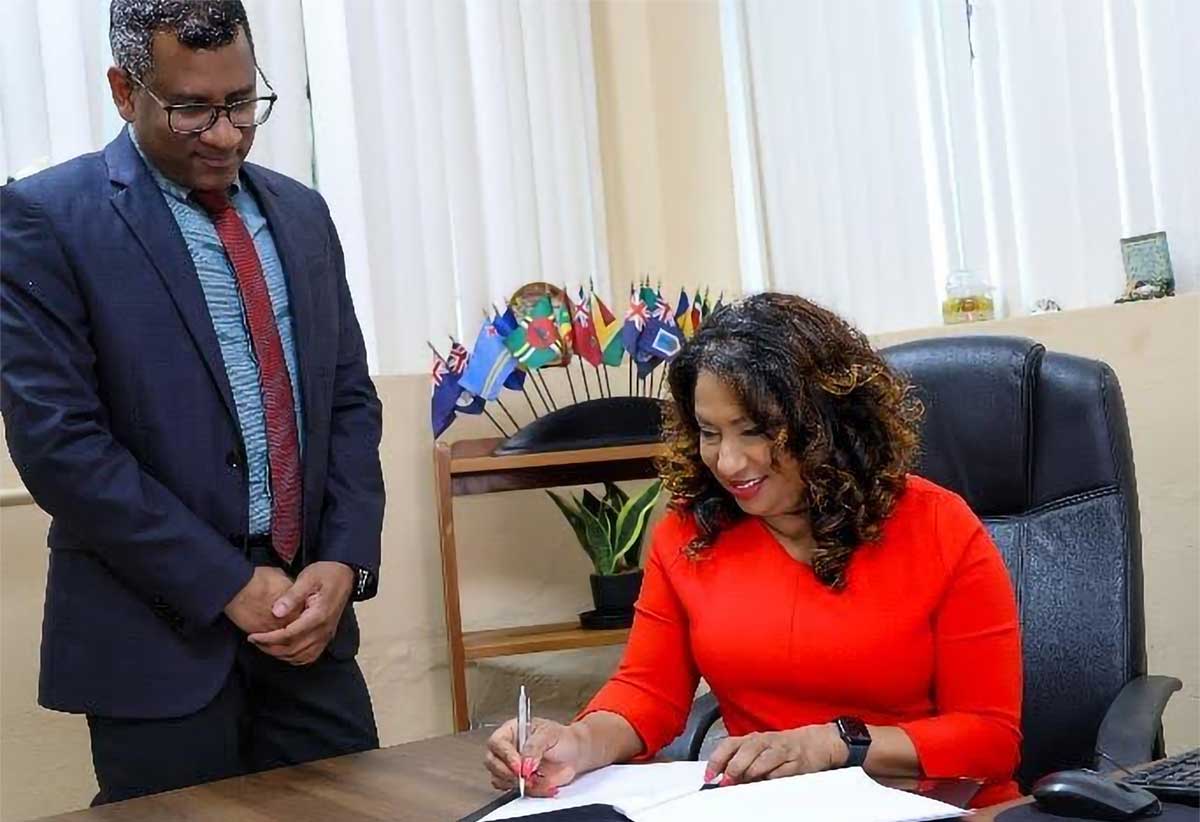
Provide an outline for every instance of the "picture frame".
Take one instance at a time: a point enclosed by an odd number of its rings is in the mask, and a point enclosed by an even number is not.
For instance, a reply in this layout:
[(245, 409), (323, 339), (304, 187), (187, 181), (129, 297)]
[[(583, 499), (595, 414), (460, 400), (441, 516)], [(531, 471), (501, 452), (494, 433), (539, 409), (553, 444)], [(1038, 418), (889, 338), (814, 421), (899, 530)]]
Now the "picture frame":
[(1126, 279), (1124, 293), (1116, 302), (1121, 303), (1174, 295), (1174, 280), (1166, 232), (1161, 231), (1122, 239), (1120, 243)]

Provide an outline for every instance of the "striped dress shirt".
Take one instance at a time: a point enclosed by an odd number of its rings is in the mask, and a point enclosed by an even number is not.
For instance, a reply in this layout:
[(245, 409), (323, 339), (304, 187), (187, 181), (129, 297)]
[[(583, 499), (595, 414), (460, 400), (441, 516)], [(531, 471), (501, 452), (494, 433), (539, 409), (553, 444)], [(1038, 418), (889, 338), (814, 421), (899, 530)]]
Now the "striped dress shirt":
[[(144, 154), (131, 128), (130, 138), (150, 170), (182, 234), (195, 267), (215, 331), (232, 394), (243, 442), (248, 490), (248, 535), (269, 534), (271, 522), (271, 492), (264, 409), (259, 378), (259, 370), (244, 312), (236, 276), (210, 218), (199, 205), (189, 200), (190, 190), (165, 177)], [(266, 281), (292, 385), (300, 448), (303, 456), (304, 432), (298, 365), (287, 283), (271, 231), (253, 195), (246, 187), (235, 183), (230, 200), (253, 239)]]

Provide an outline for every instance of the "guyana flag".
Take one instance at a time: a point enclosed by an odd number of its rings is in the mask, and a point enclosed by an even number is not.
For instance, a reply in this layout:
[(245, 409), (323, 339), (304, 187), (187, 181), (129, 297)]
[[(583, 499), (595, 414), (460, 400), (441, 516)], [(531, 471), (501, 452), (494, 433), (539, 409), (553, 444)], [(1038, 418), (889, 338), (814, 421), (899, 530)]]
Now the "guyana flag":
[(529, 315), (521, 318), (517, 327), (504, 340), (505, 345), (524, 369), (533, 370), (557, 361), (561, 357), (562, 343), (556, 321), (554, 309), (548, 296), (543, 296), (531, 309)]
[(592, 314), (596, 336), (603, 353), (603, 361), (606, 366), (619, 366), (623, 360), (625, 349), (622, 343), (621, 330), (624, 322), (616, 318), (602, 300), (593, 293), (591, 298), (594, 305)]

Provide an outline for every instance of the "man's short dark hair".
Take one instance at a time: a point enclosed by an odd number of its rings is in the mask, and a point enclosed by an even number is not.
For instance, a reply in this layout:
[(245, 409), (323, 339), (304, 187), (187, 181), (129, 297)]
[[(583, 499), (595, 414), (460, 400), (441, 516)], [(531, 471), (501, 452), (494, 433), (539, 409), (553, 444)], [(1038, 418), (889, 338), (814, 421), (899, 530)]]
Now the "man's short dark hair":
[(148, 79), (154, 69), (151, 43), (154, 35), (161, 31), (170, 32), (185, 46), (191, 49), (216, 49), (230, 44), (236, 39), (239, 29), (243, 30), (253, 54), (253, 42), (246, 12), (241, 0), (112, 0), (110, 8), (110, 42), (115, 64), (139, 79)]

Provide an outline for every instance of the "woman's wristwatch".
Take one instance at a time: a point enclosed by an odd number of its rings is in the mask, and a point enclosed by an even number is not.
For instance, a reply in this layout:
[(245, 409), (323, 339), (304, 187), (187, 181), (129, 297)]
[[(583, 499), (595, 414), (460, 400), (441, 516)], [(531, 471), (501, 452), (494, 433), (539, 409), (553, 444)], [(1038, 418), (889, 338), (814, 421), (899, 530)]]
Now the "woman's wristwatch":
[(858, 767), (864, 765), (872, 739), (866, 724), (859, 717), (843, 716), (833, 720), (841, 738), (849, 748), (849, 755), (843, 767)]

